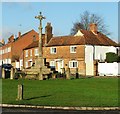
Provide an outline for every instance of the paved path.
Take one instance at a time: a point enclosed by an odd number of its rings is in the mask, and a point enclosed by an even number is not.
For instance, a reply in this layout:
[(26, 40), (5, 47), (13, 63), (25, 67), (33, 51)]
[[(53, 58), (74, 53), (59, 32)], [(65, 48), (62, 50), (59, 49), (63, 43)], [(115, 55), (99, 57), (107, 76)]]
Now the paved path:
[(72, 110), (74, 111), (68, 110), (64, 110), (50, 109), (43, 109), (29, 108), (2, 108), (2, 114), (9, 114), (14, 112), (14, 114), (20, 114), (18, 113), (23, 114), (25, 113), (26, 114), (30, 113), (28, 114), (57, 114), (55, 113), (62, 114), (120, 114), (120, 112), (117, 110), (112, 110), (106, 111), (108, 110), (99, 111), (95, 110), (97, 111), (90, 111), (86, 110), (88, 111), (83, 110), (79, 111), (81, 110)]

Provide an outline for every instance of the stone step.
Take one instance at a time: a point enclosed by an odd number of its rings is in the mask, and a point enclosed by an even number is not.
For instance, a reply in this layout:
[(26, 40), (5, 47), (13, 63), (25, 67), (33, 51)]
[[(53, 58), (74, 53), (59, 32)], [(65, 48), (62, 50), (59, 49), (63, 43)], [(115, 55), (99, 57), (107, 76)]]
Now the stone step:
[[(25, 72), (27, 73), (25, 74), (32, 74), (30, 75), (34, 74), (32, 75), (38, 75), (39, 73), (38, 69), (37, 71), (30, 70)], [(43, 74), (49, 74), (53, 72), (49, 69), (44, 69), (42, 70)]]

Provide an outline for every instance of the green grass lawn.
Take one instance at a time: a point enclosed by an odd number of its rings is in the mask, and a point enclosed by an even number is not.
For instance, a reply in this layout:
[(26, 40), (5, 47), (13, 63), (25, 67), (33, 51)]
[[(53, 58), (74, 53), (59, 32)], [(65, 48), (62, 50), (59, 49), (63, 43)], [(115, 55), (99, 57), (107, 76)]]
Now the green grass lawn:
[[(80, 78), (82, 79), (65, 80), (63, 79), (55, 80), (46, 80), (42, 81), (36, 80), (15, 80), (3, 79), (2, 82), (2, 103), (17, 104), (22, 104), (37, 105), (56, 106), (118, 106), (118, 78), (88, 78), (84, 79)], [(16, 101), (17, 95), (17, 85), (20, 84), (21, 82), (24, 86), (24, 99), (21, 101)]]

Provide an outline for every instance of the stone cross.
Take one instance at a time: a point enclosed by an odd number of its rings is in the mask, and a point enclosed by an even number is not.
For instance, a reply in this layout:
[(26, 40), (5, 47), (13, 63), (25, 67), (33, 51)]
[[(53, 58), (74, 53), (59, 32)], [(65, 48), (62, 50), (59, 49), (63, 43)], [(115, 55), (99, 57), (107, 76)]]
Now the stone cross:
[(40, 15), (34, 17), (39, 20), (40, 20), (40, 24), (38, 28), (39, 30), (39, 57), (42, 57), (42, 20), (46, 18), (42, 15), (41, 11), (40, 14)]

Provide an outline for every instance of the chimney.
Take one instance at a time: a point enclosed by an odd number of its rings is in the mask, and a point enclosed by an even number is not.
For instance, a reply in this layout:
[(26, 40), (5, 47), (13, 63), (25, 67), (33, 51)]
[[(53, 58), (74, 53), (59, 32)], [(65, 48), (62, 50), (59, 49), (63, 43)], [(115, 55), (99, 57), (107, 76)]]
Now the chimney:
[(53, 35), (52, 32), (52, 28), (51, 23), (47, 23), (46, 27), (45, 28), (45, 45), (47, 45), (50, 40), (51, 39)]
[(18, 32), (18, 38), (21, 38), (21, 32)]
[(92, 22), (89, 26), (91, 32), (94, 32), (92, 33), (97, 34), (98, 31), (97, 24), (93, 23)]
[(4, 39), (1, 39), (0, 41), (4, 46), (5, 42)]
[(11, 35), (9, 39), (8, 37), (8, 43), (15, 41), (14, 40), (14, 35)]

